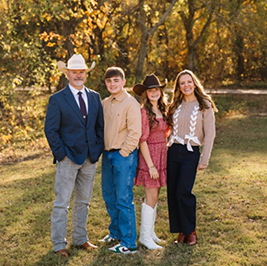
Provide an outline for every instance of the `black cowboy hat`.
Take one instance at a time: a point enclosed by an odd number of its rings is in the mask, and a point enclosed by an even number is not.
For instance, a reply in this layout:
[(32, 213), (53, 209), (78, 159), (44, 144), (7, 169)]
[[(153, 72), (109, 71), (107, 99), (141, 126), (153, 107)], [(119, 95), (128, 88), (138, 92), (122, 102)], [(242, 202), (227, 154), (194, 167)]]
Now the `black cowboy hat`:
[(167, 80), (165, 80), (165, 84), (163, 85), (161, 85), (159, 79), (155, 76), (157, 75), (151, 74), (146, 76), (145, 79), (142, 84), (137, 84), (133, 87), (133, 91), (139, 96), (141, 96), (144, 91), (148, 89), (157, 88), (164, 88), (167, 84)]

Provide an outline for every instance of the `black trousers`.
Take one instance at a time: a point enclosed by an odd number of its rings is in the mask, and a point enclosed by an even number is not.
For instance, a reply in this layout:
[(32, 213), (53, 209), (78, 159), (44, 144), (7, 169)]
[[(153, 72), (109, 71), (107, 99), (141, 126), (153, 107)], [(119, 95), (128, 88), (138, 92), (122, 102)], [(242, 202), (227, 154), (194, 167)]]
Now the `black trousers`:
[(177, 233), (181, 232), (187, 235), (194, 231), (196, 227), (196, 198), (192, 191), (195, 180), (199, 158), (200, 154), (198, 146), (192, 146), (193, 152), (187, 150), (186, 145), (176, 144), (175, 143), (168, 149), (167, 162), (167, 187), (168, 207), (169, 211), (170, 233)]

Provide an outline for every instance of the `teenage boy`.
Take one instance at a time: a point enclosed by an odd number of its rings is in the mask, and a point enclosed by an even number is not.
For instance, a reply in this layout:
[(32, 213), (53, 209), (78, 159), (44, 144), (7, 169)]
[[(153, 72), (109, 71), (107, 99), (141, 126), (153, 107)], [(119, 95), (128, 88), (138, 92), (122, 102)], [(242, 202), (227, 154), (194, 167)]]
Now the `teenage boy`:
[(138, 157), (137, 148), (141, 134), (141, 116), (140, 105), (135, 98), (130, 95), (123, 87), (126, 81), (124, 71), (118, 67), (109, 67), (105, 74), (105, 82), (107, 89), (112, 95), (102, 101), (104, 116), (104, 137), (105, 149), (102, 156), (102, 193), (111, 222), (109, 226), (109, 234), (100, 241), (106, 242), (110, 242), (114, 240), (120, 240), (120, 243), (109, 249), (115, 253), (120, 253), (125, 254), (137, 252), (136, 238), (137, 238), (136, 226), (135, 207), (133, 201), (133, 191), (134, 179), (138, 162)]

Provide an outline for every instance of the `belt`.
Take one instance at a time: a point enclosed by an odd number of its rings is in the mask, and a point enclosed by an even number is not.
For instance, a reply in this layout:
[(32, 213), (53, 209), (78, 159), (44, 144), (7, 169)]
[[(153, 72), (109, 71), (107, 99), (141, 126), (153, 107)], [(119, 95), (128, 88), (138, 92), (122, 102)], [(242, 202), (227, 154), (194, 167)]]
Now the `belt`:
[(110, 152), (120, 151), (120, 149), (112, 149), (110, 150), (107, 151)]

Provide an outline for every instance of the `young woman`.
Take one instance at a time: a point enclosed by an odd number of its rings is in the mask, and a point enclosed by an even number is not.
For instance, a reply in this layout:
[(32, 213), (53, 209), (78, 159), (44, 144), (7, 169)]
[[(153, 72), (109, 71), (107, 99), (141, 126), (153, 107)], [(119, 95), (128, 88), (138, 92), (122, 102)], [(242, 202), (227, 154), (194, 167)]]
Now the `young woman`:
[[(197, 241), (196, 226), (196, 200), (195, 196), (192, 192), (197, 170), (201, 170), (207, 167), (211, 152), (215, 135), (215, 122), (214, 113), (217, 109), (213, 101), (205, 92), (198, 78), (190, 70), (184, 70), (177, 75), (174, 86), (174, 92), (172, 102), (169, 109), (169, 123), (172, 127), (171, 133), (168, 144), (169, 148), (167, 158), (167, 188), (170, 229), (171, 233), (180, 233), (178, 238), (173, 244), (184, 243), (188, 245), (195, 245)], [(199, 148), (203, 145), (201, 158)]]
[(139, 242), (146, 246), (149, 249), (158, 249), (163, 248), (155, 243), (162, 241), (155, 235), (154, 226), (156, 216), (157, 202), (160, 190), (160, 188), (166, 185), (166, 170), (167, 158), (166, 133), (168, 128), (167, 123), (166, 102), (165, 104), (163, 89), (167, 84), (161, 85), (157, 77), (153, 74), (149, 75), (148, 74), (142, 84), (136, 84), (133, 89), (133, 90), (137, 95), (142, 97), (142, 107), (141, 111), (142, 123), (142, 135), (140, 139), (139, 150), (139, 162), (135, 184), (138, 186), (143, 185), (145, 188), (145, 193), (146, 197), (145, 201), (142, 205), (140, 235)]

